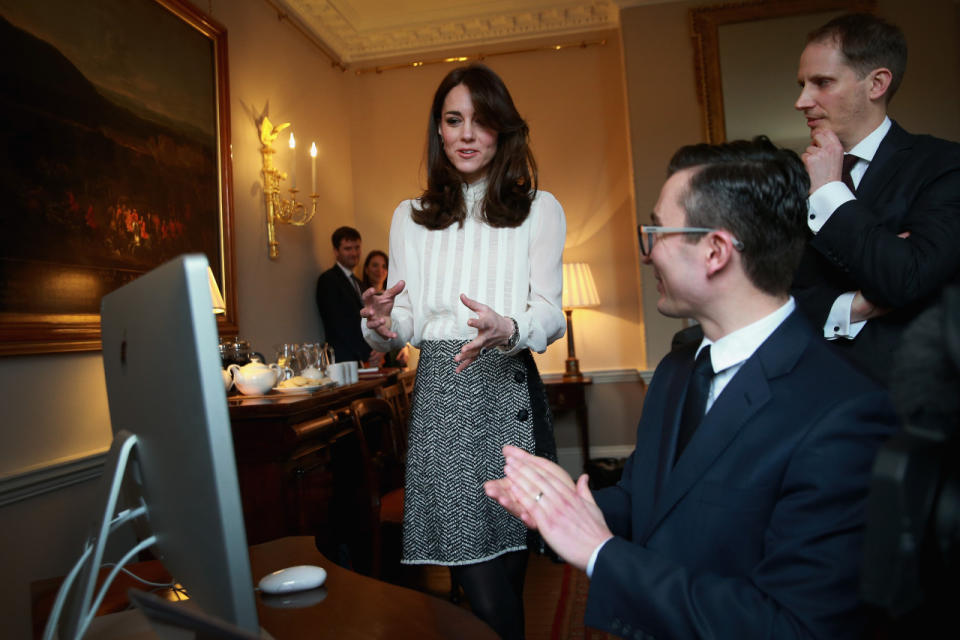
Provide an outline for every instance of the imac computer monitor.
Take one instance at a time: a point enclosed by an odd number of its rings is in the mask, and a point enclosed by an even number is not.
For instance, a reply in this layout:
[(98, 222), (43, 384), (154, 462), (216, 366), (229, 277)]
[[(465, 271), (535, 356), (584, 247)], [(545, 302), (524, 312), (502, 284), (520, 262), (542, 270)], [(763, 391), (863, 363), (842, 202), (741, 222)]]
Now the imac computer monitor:
[(132, 465), (123, 484), (128, 496), (142, 497), (147, 509), (145, 525), (157, 539), (153, 552), (203, 611), (251, 633), (259, 634), (259, 628), (228, 412), (219, 356), (217, 326), (212, 307), (205, 255), (185, 255), (163, 265), (102, 298), (102, 353), (113, 434), (124, 430), (137, 436)]

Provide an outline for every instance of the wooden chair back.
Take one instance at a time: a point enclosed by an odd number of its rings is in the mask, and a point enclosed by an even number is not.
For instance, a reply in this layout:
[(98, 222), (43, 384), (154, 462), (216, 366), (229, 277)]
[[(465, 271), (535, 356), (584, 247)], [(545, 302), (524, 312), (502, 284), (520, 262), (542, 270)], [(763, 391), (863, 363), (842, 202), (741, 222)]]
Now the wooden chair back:
[(400, 422), (389, 402), (382, 398), (361, 398), (351, 402), (351, 411), (356, 426), (363, 436), (376, 478), (380, 496), (390, 491), (402, 487), (404, 482), (406, 451), (406, 428)]
[(379, 388), (379, 392), (382, 398), (391, 404), (399, 422), (402, 426), (403, 431), (406, 431), (406, 426), (409, 414), (409, 408), (407, 395), (402, 383), (398, 382), (390, 385)]
[(403, 387), (406, 398), (407, 407), (411, 406), (413, 394), (416, 375), (416, 369), (410, 369), (399, 374), (398, 379), (399, 382)]

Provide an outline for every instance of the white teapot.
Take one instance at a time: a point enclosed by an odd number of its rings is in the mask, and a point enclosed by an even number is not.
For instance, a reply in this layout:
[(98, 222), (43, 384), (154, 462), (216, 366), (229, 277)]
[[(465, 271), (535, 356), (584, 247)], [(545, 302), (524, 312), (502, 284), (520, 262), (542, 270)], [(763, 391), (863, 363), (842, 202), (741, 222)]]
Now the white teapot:
[(248, 364), (241, 366), (232, 363), (228, 368), (235, 386), (245, 395), (261, 395), (267, 393), (278, 383), (287, 377), (287, 371), (276, 364), (266, 364), (256, 361), (252, 361)]
[(222, 376), (226, 392), (229, 392), (233, 384), (233, 377), (230, 371), (226, 369), (222, 369)]

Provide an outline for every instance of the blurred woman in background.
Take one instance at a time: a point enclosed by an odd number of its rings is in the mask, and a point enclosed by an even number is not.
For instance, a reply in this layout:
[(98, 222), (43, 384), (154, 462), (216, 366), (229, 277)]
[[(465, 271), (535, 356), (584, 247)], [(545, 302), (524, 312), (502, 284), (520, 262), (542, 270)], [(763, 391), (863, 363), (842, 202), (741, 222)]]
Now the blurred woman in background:
[(364, 262), (362, 273), (362, 284), (361, 291), (365, 291), (372, 286), (377, 294), (385, 291), (388, 273), (389, 259), (385, 252), (378, 250), (373, 250), (367, 256)]

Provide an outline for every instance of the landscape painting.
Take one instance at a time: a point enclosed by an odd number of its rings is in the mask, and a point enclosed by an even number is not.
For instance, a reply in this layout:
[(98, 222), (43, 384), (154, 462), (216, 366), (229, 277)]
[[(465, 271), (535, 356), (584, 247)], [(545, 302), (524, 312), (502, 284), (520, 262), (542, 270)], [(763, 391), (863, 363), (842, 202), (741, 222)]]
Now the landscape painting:
[(206, 253), (231, 311), (233, 264), (228, 160), (229, 130), (221, 115), (226, 113), (226, 33), (185, 2), (167, 0), (0, 0), (0, 46), (5, 62), (0, 72), (0, 127), (4, 140), (0, 171), (5, 200), (0, 248), (0, 354), (99, 349), (99, 309), (102, 296), (184, 252)]

